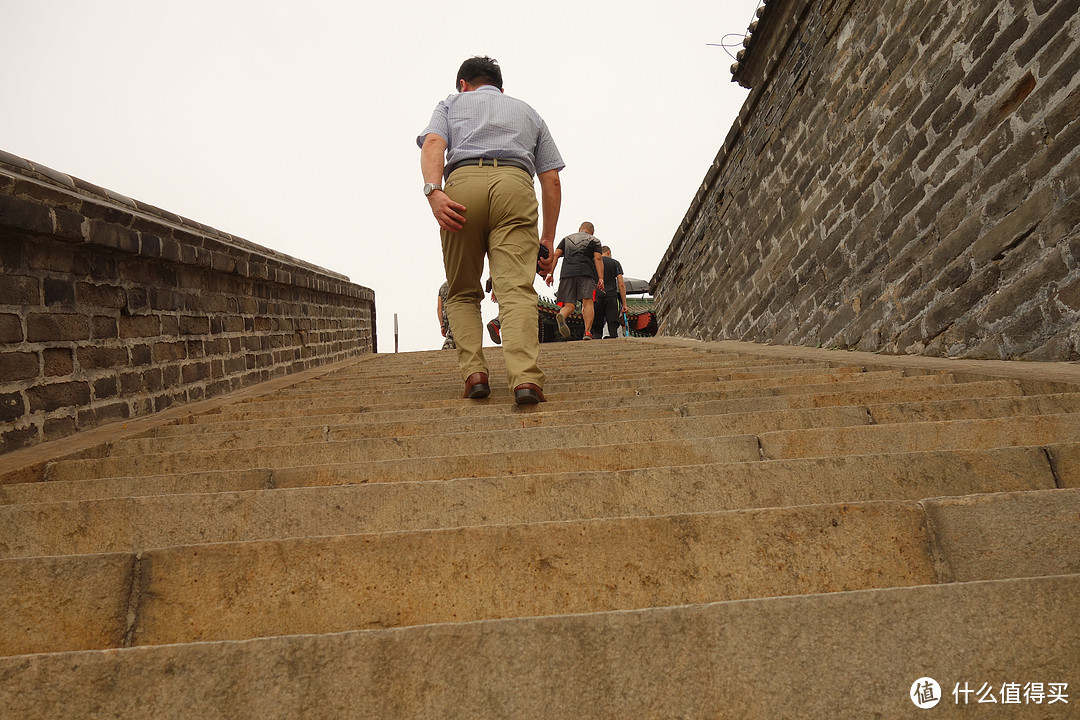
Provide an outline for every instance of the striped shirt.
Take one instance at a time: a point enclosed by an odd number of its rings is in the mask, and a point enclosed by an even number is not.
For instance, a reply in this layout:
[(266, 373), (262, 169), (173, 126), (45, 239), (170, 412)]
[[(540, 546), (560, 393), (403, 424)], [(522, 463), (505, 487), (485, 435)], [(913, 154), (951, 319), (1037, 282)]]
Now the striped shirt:
[(544, 121), (534, 109), (524, 102), (504, 94), (494, 86), (484, 85), (475, 90), (451, 95), (438, 104), (427, 127), (417, 138), (417, 146), (422, 147), (426, 136), (433, 132), (447, 141), (444, 176), (448, 175), (447, 169), (459, 161), (474, 159), (507, 159), (519, 161), (527, 167), (531, 175), (565, 168), (564, 163)]

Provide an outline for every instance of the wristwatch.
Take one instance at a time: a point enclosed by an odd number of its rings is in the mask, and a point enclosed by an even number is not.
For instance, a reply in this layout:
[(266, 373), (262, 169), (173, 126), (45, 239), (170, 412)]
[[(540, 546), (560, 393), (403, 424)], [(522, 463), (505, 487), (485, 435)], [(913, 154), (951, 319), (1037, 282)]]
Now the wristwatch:
[(429, 196), (433, 191), (438, 190), (442, 191), (442, 186), (438, 184), (430, 183), (426, 183), (423, 187), (423, 192), (425, 196)]

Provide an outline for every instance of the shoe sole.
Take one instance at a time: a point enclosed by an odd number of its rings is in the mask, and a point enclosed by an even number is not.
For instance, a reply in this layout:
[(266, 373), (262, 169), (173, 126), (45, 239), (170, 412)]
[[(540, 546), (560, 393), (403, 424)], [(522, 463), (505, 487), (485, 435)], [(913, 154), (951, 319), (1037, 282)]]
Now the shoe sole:
[(500, 334), (498, 329), (493, 326), (489, 324), (487, 327), (489, 335), (493, 342), (497, 344), (501, 345), (501, 339)]
[(487, 398), (490, 393), (490, 388), (488, 384), (479, 383), (472, 386), (466, 396), (467, 399), (480, 399)]
[(557, 320), (558, 330), (560, 335), (564, 338), (568, 338), (571, 334), (567, 323), (560, 316)]
[(536, 391), (529, 389), (515, 392), (515, 401), (517, 405), (527, 405), (538, 404), (540, 401), (540, 396)]

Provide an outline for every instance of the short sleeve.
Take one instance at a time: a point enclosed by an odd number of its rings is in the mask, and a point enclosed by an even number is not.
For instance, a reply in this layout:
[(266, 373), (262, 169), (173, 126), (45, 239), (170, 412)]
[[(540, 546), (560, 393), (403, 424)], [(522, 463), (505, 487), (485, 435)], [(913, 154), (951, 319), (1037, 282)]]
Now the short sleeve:
[(416, 140), (417, 146), (422, 148), (427, 135), (432, 133), (437, 134), (443, 138), (449, 145), (450, 139), (450, 131), (448, 113), (449, 107), (446, 100), (439, 103), (433, 112), (428, 124)]
[(539, 122), (539, 129), (535, 154), (535, 166), (537, 174), (552, 170), (561, 170), (565, 168), (565, 164), (543, 118)]

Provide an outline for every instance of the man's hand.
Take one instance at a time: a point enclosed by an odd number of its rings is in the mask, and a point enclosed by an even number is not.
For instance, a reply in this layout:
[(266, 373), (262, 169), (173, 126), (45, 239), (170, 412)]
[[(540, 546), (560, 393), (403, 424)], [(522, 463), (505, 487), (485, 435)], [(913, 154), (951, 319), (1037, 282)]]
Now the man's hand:
[(467, 219), (461, 214), (467, 210), (465, 206), (452, 200), (446, 193), (440, 190), (435, 190), (427, 197), (434, 216), (441, 228), (450, 232), (460, 231)]
[(596, 288), (597, 292), (603, 292), (605, 288), (603, 278), (601, 277), (598, 281), (597, 286)]
[(553, 257), (553, 239), (549, 238), (540, 238), (540, 247), (546, 247), (547, 251), (547, 256), (542, 258), (538, 258), (537, 263), (537, 275), (543, 278), (554, 270), (555, 260)]
[(553, 285), (553, 274), (549, 272), (546, 276), (545, 281), (546, 285), (550, 287), (551, 286)]

